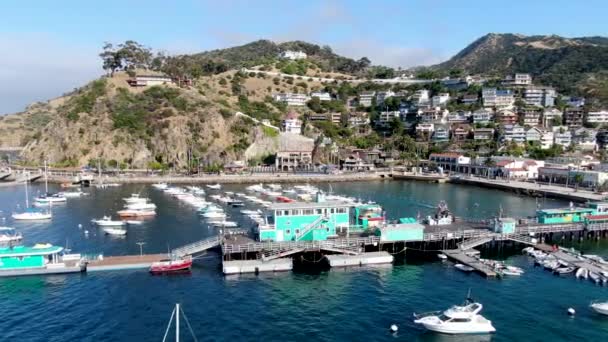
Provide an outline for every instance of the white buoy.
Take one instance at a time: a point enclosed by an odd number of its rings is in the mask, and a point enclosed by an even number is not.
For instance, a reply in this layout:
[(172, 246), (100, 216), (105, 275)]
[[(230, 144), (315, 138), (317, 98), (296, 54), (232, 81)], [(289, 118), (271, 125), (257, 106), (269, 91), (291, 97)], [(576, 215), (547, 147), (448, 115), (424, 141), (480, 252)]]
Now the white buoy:
[(78, 224), (78, 228), (82, 228), (82, 224)]
[(568, 308), (567, 312), (569, 313), (567, 314), (572, 316), (575, 315), (576, 312), (575, 311), (573, 308)]
[(90, 232), (87, 230), (85, 230), (84, 233), (87, 234)]
[(390, 327), (391, 332), (395, 333), (396, 332), (398, 331), (398, 326), (396, 324), (392, 324)]

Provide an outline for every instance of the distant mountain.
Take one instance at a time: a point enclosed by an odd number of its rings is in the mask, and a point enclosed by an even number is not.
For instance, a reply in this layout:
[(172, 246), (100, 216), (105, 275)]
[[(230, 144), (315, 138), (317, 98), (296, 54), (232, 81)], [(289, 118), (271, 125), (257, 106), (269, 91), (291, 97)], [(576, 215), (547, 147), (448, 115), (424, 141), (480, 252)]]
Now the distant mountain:
[(544, 36), (526, 36), (515, 34), (498, 34), (490, 33), (478, 39), (447, 61), (429, 68), (446, 74), (455, 69), (459, 69), (472, 74), (482, 74), (499, 77), (516, 72), (530, 73), (542, 83), (553, 85), (562, 91), (575, 92), (580, 90), (587, 79), (594, 78), (596, 73), (608, 70), (608, 37), (594, 37), (566, 38), (554, 35)]

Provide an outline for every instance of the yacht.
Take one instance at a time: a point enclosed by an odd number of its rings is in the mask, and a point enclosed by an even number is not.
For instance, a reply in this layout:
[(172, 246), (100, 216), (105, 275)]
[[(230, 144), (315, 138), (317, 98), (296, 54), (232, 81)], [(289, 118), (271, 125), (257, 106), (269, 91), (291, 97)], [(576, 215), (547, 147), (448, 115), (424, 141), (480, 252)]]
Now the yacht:
[(447, 334), (480, 334), (493, 333), (496, 331), (491, 322), (479, 314), (483, 307), (480, 303), (474, 302), (468, 297), (462, 306), (454, 306), (446, 310), (442, 313), (438, 312), (420, 315), (415, 315), (414, 323), (423, 325), (427, 330)]
[(152, 203), (140, 202), (136, 203), (134, 203), (126, 205), (125, 208), (125, 209), (130, 210), (152, 210), (156, 209), (156, 205)]
[(14, 228), (8, 227), (0, 227), (0, 244), (7, 244), (15, 242), (22, 240), (22, 236), (21, 234), (16, 232)]
[(44, 203), (57, 203), (66, 202), (67, 198), (59, 193), (55, 194), (51, 194), (47, 193), (48, 194), (41, 195), (35, 198), (35, 202)]
[(601, 314), (602, 315), (607, 315), (608, 317), (608, 301), (606, 302), (600, 302), (592, 303), (590, 306), (591, 309), (597, 313)]
[(92, 222), (97, 225), (99, 226), (108, 227), (114, 226), (114, 227), (118, 226), (122, 226), (126, 223), (125, 222), (112, 220), (110, 216), (103, 216), (103, 218), (99, 219), (93, 219)]
[(114, 226), (104, 226), (103, 229), (104, 232), (109, 235), (116, 235), (123, 236), (127, 234), (127, 230), (123, 228)]
[(221, 189), (221, 185), (219, 184), (215, 184), (211, 185), (207, 185), (207, 188), (214, 190), (218, 190)]

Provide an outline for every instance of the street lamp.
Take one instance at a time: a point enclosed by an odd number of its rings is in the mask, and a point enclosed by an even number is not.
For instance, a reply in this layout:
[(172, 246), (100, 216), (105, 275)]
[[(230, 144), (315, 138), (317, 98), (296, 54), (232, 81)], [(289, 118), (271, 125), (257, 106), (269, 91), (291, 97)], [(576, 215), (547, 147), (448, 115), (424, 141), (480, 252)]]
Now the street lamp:
[(140, 248), (140, 257), (143, 256), (143, 245), (146, 243), (144, 242), (139, 242), (135, 243), (138, 244)]

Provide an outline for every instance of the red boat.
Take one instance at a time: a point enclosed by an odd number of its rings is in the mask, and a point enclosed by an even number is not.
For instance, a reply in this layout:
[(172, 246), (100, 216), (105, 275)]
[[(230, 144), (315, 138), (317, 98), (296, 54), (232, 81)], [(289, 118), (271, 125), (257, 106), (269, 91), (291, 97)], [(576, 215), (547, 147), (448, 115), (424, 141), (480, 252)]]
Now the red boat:
[(289, 203), (294, 202), (294, 200), (284, 196), (280, 196), (276, 197), (277, 201), (285, 203)]
[(181, 271), (190, 270), (193, 261), (191, 256), (186, 257), (174, 259), (164, 260), (157, 262), (152, 263), (150, 267), (150, 272), (155, 274), (162, 273), (168, 273)]

